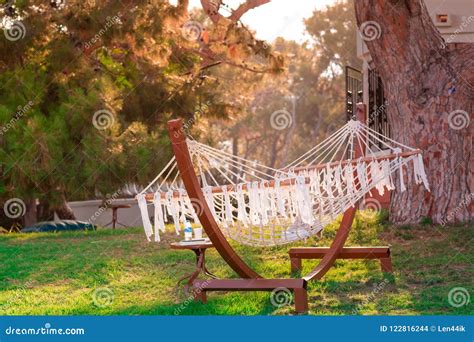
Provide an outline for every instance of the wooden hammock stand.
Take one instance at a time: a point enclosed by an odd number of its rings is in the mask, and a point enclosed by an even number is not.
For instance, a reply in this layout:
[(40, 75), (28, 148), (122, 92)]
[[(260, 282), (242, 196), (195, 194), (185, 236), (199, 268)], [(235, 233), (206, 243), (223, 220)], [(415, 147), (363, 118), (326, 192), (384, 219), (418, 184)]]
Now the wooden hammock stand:
[[(343, 248), (348, 236), (357, 210), (357, 205), (351, 207), (344, 212), (340, 226), (332, 243), (329, 248), (304, 248), (303, 254), (301, 248), (291, 250), (290, 255), (292, 262), (292, 269), (301, 268), (301, 259), (312, 259), (321, 258), (320, 263), (308, 274), (302, 278), (292, 279), (265, 279), (247, 265), (231, 246), (217, 224), (205, 199), (195, 172), (186, 141), (182, 119), (168, 121), (168, 128), (173, 150), (181, 177), (189, 197), (193, 203), (196, 201), (201, 204), (202, 210), (196, 213), (207, 235), (221, 256), (240, 278), (236, 279), (215, 279), (203, 280), (197, 279), (193, 281), (192, 292), (195, 299), (206, 303), (206, 293), (210, 291), (272, 291), (278, 288), (285, 288), (293, 291), (294, 295), (295, 311), (299, 313), (304, 313), (308, 311), (307, 285), (308, 281), (321, 279), (334, 264), (337, 258), (380, 259), (383, 271), (391, 271), (390, 251), (388, 246), (380, 247)], [(365, 122), (366, 108), (365, 104), (357, 104), (357, 119)], [(355, 143), (355, 154), (356, 158), (364, 156), (364, 148), (359, 144)]]

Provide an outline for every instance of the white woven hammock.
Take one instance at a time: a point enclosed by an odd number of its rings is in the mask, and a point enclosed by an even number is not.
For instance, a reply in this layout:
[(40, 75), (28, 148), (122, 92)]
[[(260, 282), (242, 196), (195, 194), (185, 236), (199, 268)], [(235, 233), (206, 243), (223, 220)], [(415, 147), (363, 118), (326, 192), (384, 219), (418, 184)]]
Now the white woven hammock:
[[(351, 120), (332, 135), (280, 171), (188, 139), (187, 143), (207, 204), (220, 228), (227, 237), (247, 245), (258, 246), (282, 245), (307, 238), (316, 234), (374, 188), (381, 194), (398, 186), (401, 191), (405, 191), (404, 169), (412, 162), (414, 170), (414, 179), (417, 184), (422, 183), (429, 190), (421, 154), (416, 150), (381, 135), (358, 121)], [(160, 232), (164, 232), (169, 217), (178, 235), (186, 220), (198, 221), (197, 215), (203, 208), (202, 204), (189, 199), (179, 176), (174, 156), (160, 173), (137, 197), (147, 238), (160, 242)], [(152, 204), (154, 208), (154, 225), (148, 217), (146, 193), (154, 193)], [(366, 157), (353, 160), (355, 143), (366, 148)], [(392, 177), (393, 172), (399, 172), (399, 184), (394, 184)]]

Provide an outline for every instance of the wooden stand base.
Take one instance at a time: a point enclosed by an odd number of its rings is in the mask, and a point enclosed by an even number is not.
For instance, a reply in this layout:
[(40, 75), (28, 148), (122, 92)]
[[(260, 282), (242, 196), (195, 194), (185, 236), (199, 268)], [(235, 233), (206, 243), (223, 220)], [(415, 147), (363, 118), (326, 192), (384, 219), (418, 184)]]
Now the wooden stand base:
[[(343, 247), (348, 237), (356, 212), (356, 205), (348, 208), (344, 213), (338, 229), (330, 248), (293, 248), (290, 252), (292, 271), (301, 270), (301, 259), (323, 259), (316, 267), (302, 279), (264, 279), (247, 264), (230, 245), (215, 219), (202, 191), (188, 146), (182, 120), (172, 120), (167, 123), (173, 150), (181, 177), (191, 201), (202, 204), (200, 212), (195, 212), (207, 235), (220, 255), (241, 279), (220, 279), (200, 280), (196, 278), (202, 271), (206, 272), (204, 265), (204, 256), (198, 258), (197, 273), (193, 273), (188, 282), (196, 300), (206, 301), (206, 292), (211, 291), (272, 291), (279, 288), (293, 290), (296, 312), (306, 312), (308, 308), (308, 302), (306, 286), (307, 281), (315, 281), (320, 279), (330, 270), (337, 258), (350, 259), (379, 259), (383, 270), (391, 273), (392, 269), (389, 247)], [(347, 163), (353, 163), (365, 157), (365, 147), (359, 139), (355, 139), (353, 160)], [(362, 122), (366, 122), (367, 107), (363, 104), (357, 104), (356, 118)], [(398, 157), (400, 155), (394, 155), (384, 156), (385, 159)], [(356, 169), (353, 174), (357, 177)], [(409, 153), (419, 153), (413, 151)]]
[(207, 299), (206, 293), (210, 291), (272, 291), (278, 288), (292, 290), (294, 294), (295, 311), (298, 313), (306, 313), (308, 310), (308, 300), (306, 286), (308, 285), (304, 279), (266, 279), (258, 278), (256, 279), (221, 279), (199, 280), (195, 280), (193, 284), (193, 296), (196, 301), (201, 300), (204, 304)]
[[(393, 272), (390, 253), (390, 248), (387, 246), (383, 246), (379, 247), (346, 247), (342, 248), (341, 252), (337, 255), (337, 259), (380, 259), (381, 270), (384, 272)], [(294, 273), (301, 271), (302, 267), (302, 259), (321, 259), (330, 251), (330, 247), (305, 247), (303, 248), (294, 248), (290, 249), (289, 253), (291, 265), (291, 272)]]

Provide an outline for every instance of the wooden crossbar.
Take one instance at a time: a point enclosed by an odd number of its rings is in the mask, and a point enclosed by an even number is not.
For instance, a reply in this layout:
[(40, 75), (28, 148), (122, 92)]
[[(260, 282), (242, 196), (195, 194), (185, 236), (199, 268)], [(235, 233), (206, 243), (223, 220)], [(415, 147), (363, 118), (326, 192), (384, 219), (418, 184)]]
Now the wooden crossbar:
[(250, 291), (254, 291), (258, 290), (265, 291), (271, 291), (279, 287), (284, 287), (289, 289), (306, 288), (306, 282), (302, 279), (266, 279), (220, 279), (200, 280), (196, 280), (193, 285), (194, 288), (199, 288), (205, 291), (225, 291), (229, 290)]
[(299, 313), (304, 313), (308, 311), (308, 302), (306, 286), (307, 286), (307, 282), (303, 279), (266, 279), (258, 278), (256, 279), (221, 279), (199, 280), (194, 281), (192, 290), (194, 299), (205, 303), (207, 300), (206, 292), (211, 291), (271, 291), (275, 290), (284, 291), (293, 291), (294, 297), (295, 311)]
[(394, 159), (400, 157), (407, 157), (418, 154), (422, 152), (419, 148), (414, 150), (400, 153), (395, 153), (386, 155), (374, 156), (362, 157), (362, 158), (338, 161), (328, 163), (324, 163), (315, 165), (302, 166), (281, 170), (286, 172), (293, 171), (317, 170), (324, 169), (327, 167), (333, 167), (341, 165), (343, 166), (347, 164), (356, 164), (362, 162), (368, 163), (369, 162), (374, 161), (389, 160)]
[[(382, 247), (344, 247), (341, 251), (338, 256), (339, 259), (377, 259), (391, 256), (390, 255), (390, 249), (387, 245)], [(301, 248), (294, 248), (290, 249), (289, 253), (290, 257), (296, 258), (311, 259), (318, 259), (323, 257), (328, 251), (330, 247), (303, 247)]]
[[(390, 248), (387, 246), (377, 246), (375, 247), (343, 247), (337, 255), (337, 259), (379, 259), (380, 261), (382, 271), (387, 272), (392, 272), (392, 268), (390, 252)], [(302, 268), (302, 259), (321, 259), (330, 251), (330, 247), (303, 247), (301, 248), (294, 248), (290, 249), (289, 253), (291, 265), (291, 272), (299, 272)]]
[[(329, 166), (330, 167), (349, 164), (356, 164), (360, 162), (367, 162), (394, 159), (398, 157), (406, 157), (414, 155), (421, 153), (421, 150), (417, 149), (412, 151), (396, 154), (392, 154), (383, 156), (371, 157), (367, 157), (356, 159), (334, 162), (303, 167), (298, 167), (290, 169), (293, 171), (298, 171), (324, 169)], [(230, 184), (229, 185), (219, 186), (213, 186), (211, 191), (214, 193), (223, 193), (223, 187), (227, 187), (226, 188), (228, 192), (235, 192), (236, 188), (236, 185)], [(296, 178), (292, 178), (288, 179), (280, 180), (280, 185), (281, 187), (293, 185), (296, 183)], [(263, 183), (263, 186), (267, 188), (271, 188), (275, 186), (275, 180), (270, 180)], [(154, 194), (145, 194), (147, 200), (151, 201), (153, 200)], [(179, 197), (180, 194), (179, 191), (174, 191), (172, 195), (174, 197)], [(247, 184), (242, 182), (242, 190), (245, 191), (247, 190)], [(305, 178), (306, 183), (310, 183), (311, 179), (307, 177)], [(161, 198), (166, 198), (166, 194), (161, 192)], [(288, 170), (281, 170), (284, 171), (290, 171)]]

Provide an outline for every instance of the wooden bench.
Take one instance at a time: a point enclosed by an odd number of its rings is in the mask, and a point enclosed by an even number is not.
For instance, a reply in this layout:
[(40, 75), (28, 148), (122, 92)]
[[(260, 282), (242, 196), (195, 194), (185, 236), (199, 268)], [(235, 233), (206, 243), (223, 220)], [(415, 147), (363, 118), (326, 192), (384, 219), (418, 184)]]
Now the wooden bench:
[[(382, 271), (385, 272), (393, 272), (390, 252), (390, 248), (387, 246), (382, 246), (380, 247), (344, 247), (338, 255), (337, 259), (379, 259)], [(329, 247), (303, 247), (301, 248), (291, 248), (289, 252), (291, 267), (291, 272), (295, 273), (302, 270), (302, 259), (322, 259), (329, 250)]]

